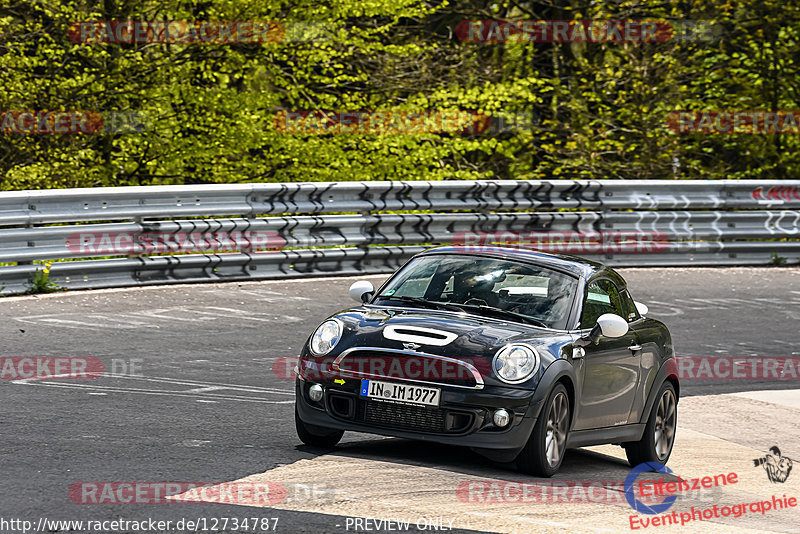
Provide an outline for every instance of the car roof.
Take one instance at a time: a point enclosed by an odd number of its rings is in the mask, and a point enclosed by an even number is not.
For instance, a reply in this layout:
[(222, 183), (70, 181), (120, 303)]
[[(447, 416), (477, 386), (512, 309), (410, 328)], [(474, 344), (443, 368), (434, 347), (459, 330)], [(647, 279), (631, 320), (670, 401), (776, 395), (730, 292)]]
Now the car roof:
[(558, 254), (553, 254), (537, 251), (495, 246), (454, 246), (446, 245), (428, 249), (418, 255), (443, 254), (451, 254), (472, 255), (482, 257), (489, 257), (520, 261), (544, 266), (585, 278), (588, 278), (597, 272), (611, 270), (601, 263), (573, 256)]

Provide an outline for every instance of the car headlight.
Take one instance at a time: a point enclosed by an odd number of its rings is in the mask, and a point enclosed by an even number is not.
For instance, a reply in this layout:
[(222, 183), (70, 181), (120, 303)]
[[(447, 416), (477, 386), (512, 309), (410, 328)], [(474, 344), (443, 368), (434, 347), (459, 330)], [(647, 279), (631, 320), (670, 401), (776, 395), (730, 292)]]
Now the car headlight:
[(506, 383), (520, 383), (530, 378), (537, 371), (539, 364), (539, 356), (535, 349), (527, 345), (515, 344), (509, 344), (500, 349), (495, 356), (493, 362), (493, 368), (497, 376)]
[(342, 326), (339, 320), (331, 319), (324, 322), (319, 326), (311, 337), (310, 346), (311, 352), (319, 356), (324, 355), (331, 351), (341, 338), (342, 330)]

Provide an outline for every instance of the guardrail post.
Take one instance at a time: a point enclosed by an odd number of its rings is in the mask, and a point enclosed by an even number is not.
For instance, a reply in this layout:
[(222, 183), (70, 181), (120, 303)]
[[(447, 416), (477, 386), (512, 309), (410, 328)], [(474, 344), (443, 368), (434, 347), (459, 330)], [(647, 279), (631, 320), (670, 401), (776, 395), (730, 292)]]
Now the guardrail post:
[(367, 225), (369, 218), (372, 214), (372, 210), (364, 210), (359, 213), (363, 219), (362, 230), (362, 234), (365, 236), (369, 236), (370, 239), (366, 240), (362, 243), (356, 245), (356, 247), (364, 252), (364, 256), (361, 262), (362, 270), (365, 270), (371, 264), (368, 256), (368, 250), (371, 244), (371, 234), (368, 232)]
[[(34, 261), (18, 261), (16, 265), (32, 265)], [(33, 240), (30, 240), (26, 242), (28, 247), (35, 247), (37, 243)], [(31, 228), (33, 227), (32, 223), (29, 221), (25, 224), (25, 228)], [(35, 205), (30, 205), (27, 207), (31, 210), (35, 210)]]

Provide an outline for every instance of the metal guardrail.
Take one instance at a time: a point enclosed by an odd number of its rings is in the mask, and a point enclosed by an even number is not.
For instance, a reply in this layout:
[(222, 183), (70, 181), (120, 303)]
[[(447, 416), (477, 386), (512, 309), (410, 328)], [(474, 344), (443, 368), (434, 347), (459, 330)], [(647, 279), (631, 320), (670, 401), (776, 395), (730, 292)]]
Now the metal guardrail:
[(11, 192), (0, 193), (0, 263), (18, 263), (0, 267), (0, 294), (26, 292), (33, 272), (44, 268), (35, 261), (62, 260), (51, 265), (49, 276), (56, 284), (68, 288), (92, 288), (194, 281), (263, 279), (310, 275), (392, 272), (413, 254), (433, 244), (461, 244), (475, 246), (499, 243), (590, 257), (618, 266), (753, 265), (773, 263), (777, 257), (793, 262), (800, 259), (800, 181), (670, 181), (572, 181), (538, 181), (357, 182), (131, 187)]

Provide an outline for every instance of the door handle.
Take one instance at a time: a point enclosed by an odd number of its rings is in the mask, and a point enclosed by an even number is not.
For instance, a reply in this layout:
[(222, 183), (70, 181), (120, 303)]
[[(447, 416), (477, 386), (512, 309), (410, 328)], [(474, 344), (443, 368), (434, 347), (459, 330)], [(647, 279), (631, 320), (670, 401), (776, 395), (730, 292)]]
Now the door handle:
[(633, 344), (628, 347), (630, 351), (636, 352), (642, 350), (642, 346), (638, 344)]

